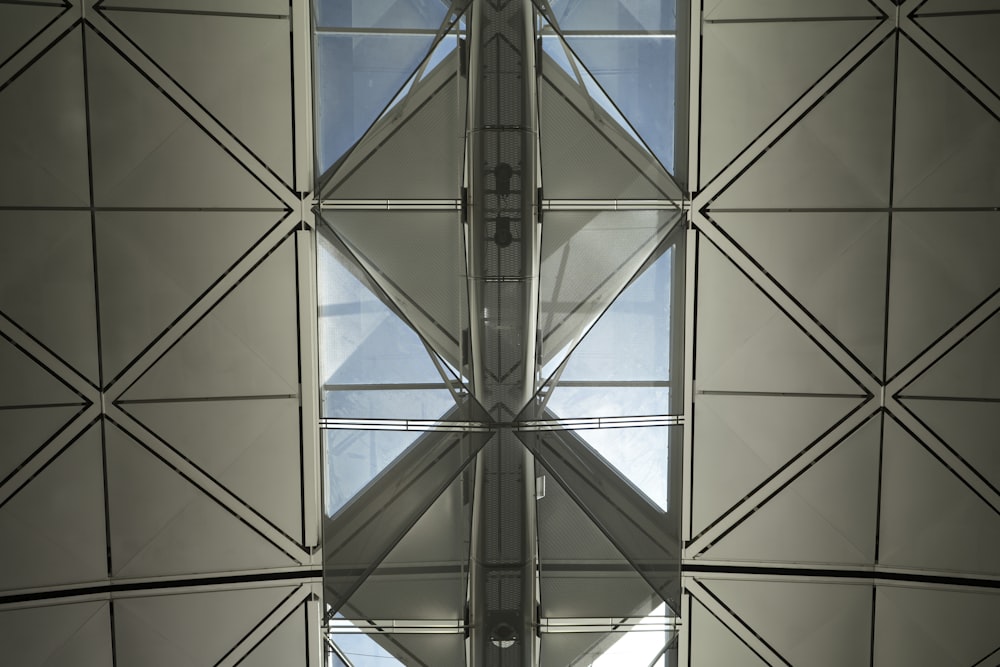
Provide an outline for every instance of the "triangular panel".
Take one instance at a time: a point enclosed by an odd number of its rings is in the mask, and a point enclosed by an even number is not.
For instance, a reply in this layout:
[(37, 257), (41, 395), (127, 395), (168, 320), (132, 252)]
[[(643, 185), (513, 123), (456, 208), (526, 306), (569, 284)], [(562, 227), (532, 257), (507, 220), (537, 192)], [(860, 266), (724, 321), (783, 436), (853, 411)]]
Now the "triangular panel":
[(424, 30), (438, 28), (447, 15), (448, 3), (437, 0), (392, 0), (388, 2), (357, 2), (351, 3), (340, 0), (318, 0), (314, 3), (316, 14), (316, 24), (323, 27), (334, 28), (364, 28)]
[(1000, 547), (1000, 514), (893, 420), (887, 419), (885, 424), (879, 548), (879, 563), (889, 566), (969, 572), (999, 573), (1000, 565), (994, 555)]
[(805, 19), (878, 17), (883, 15), (870, 0), (811, 0), (807, 3), (796, 0), (758, 0), (748, 3), (741, 0), (706, 0), (703, 15), (707, 19), (724, 21), (778, 19)]
[(109, 380), (120, 372), (175, 319), (218, 279), (277, 222), (278, 214), (263, 212), (117, 212), (104, 211), (96, 213), (101, 316), (102, 354), (105, 379)]
[(98, 383), (97, 359), (98, 355), (91, 216), (87, 211), (0, 211), (0, 232), (5, 240), (0, 253), (0, 310), (93, 382)]
[(580, 31), (621, 31), (652, 32), (673, 31), (676, 27), (675, 2), (658, 0), (651, 2), (640, 0), (544, 0), (535, 0), (539, 6), (548, 5), (561, 30)]
[(997, 206), (1000, 202), (1000, 163), (995, 159), (1000, 147), (1000, 120), (914, 45), (909, 39), (900, 39), (899, 54), (894, 175), (894, 207), (953, 207)]
[(708, 588), (745, 623), (791, 665), (812, 665), (816, 667), (841, 667), (845, 665), (865, 665), (870, 663), (870, 642), (872, 618), (872, 591), (870, 586), (862, 585), (768, 581), (713, 580), (701, 582)]
[(591, 35), (584, 36), (568, 36), (566, 40), (582, 63), (642, 140), (668, 171), (673, 172), (674, 165), (676, 38), (672, 35)]
[[(464, 617), (467, 598), (470, 527), (472, 507), (469, 495), (469, 480), (460, 476), (431, 506), (360, 586), (341, 609), (339, 616), (363, 625), (367, 619), (404, 619), (427, 622), (448, 620), (457, 621)], [(448, 654), (450, 645), (456, 638), (461, 647), (462, 637), (409, 634), (398, 634), (376, 640), (388, 651), (406, 660), (406, 664), (423, 664), (430, 665), (459, 664)], [(340, 637), (334, 638), (347, 651)]]
[(878, 588), (876, 603), (874, 665), (906, 665), (910, 667), (936, 667), (940, 665), (981, 665), (994, 664), (994, 660), (979, 662), (1000, 648), (996, 622), (1000, 615), (1000, 594), (995, 592), (949, 589), (883, 586)]
[(289, 536), (298, 537), (301, 531), (301, 501), (299, 431), (299, 401), (293, 398), (234, 401), (171, 402), (126, 404), (122, 407), (185, 456), (275, 524)]
[(64, 11), (64, 7), (54, 6), (5, 4), (0, 6), (0, 63), (4, 62), (28, 42), (50, 22), (60, 15)]
[(678, 213), (670, 211), (574, 211), (547, 212), (543, 226), (539, 286), (539, 325), (542, 348), (542, 363), (548, 375), (633, 278), (660, 243), (664, 240), (680, 217)]
[(855, 563), (863, 566), (874, 561), (875, 551), (880, 433), (880, 419), (873, 418), (810, 467), (798, 478), (759, 508), (746, 520), (709, 549), (706, 556), (711, 559), (800, 563)]
[[(702, 107), (710, 111), (702, 117), (700, 166), (702, 182), (707, 182), (868, 33), (875, 25), (874, 21), (754, 22), (744, 23), (708, 22), (704, 25), (702, 68)], [(737, 3), (749, 13), (764, 9), (761, 2)], [(810, 11), (821, 3), (795, 3), (795, 7), (808, 5)], [(725, 15), (726, 2), (716, 10)], [(858, 0), (859, 4), (866, 5), (865, 0)]]
[(0, 335), (0, 378), (17, 378), (16, 382), (8, 381), (0, 382), (0, 406), (16, 406), (81, 404), (83, 399), (49, 371), (38, 364), (21, 349)]
[(891, 40), (883, 43), (744, 172), (712, 205), (718, 208), (765, 208), (788, 207), (803, 208), (886, 207), (889, 202), (889, 182), (892, 136), (893, 81), (894, 53), (893, 44)]
[(215, 141), (96, 33), (90, 30), (87, 34), (87, 58), (95, 203), (100, 206), (131, 207), (284, 208), (283, 204)]
[(179, 665), (215, 665), (246, 635), (250, 633), (293, 589), (286, 586), (170, 595), (139, 598), (119, 598), (115, 600), (115, 635), (118, 664), (151, 667), (175, 667)]
[(308, 620), (305, 607), (300, 607), (289, 616), (244, 658), (238, 663), (239, 667), (275, 667), (279, 665), (308, 665), (307, 646), (311, 632), (307, 626)]
[(994, 0), (927, 0), (927, 2), (921, 5), (918, 16), (925, 16), (929, 14), (938, 13), (990, 12), (996, 9), (996, 5)]
[[(381, 289), (436, 351), (456, 367), (460, 364), (462, 331), (468, 327), (467, 284), (463, 230), (457, 212), (376, 212), (342, 211), (323, 214), (332, 229), (348, 246)], [(333, 260), (320, 271), (325, 276), (323, 289), (330, 304), (342, 304), (330, 320), (330, 327), (338, 320), (343, 327), (350, 317), (373, 332), (380, 317), (394, 332), (391, 336), (400, 347), (392, 376), (387, 376), (388, 348), (378, 356), (386, 356), (376, 378), (368, 366), (357, 379), (366, 382), (402, 382), (405, 368), (411, 382), (443, 382), (434, 367), (415, 333), (404, 331), (406, 325), (351, 273), (359, 273), (351, 257), (324, 243), (320, 261)], [(365, 322), (342, 311), (347, 303), (364, 304)], [(345, 367), (336, 370), (332, 379), (347, 374), (349, 369)], [(349, 374), (358, 375), (361, 369), (354, 367)], [(344, 338), (344, 333), (331, 331), (337, 338)], [(404, 345), (409, 351), (404, 359), (402, 355)]]
[(887, 215), (882, 213), (734, 213), (717, 212), (711, 217), (778, 282), (808, 310), (876, 375), (882, 374), (886, 295), (888, 231)]
[(173, 398), (219, 396), (261, 396), (292, 395), (298, 393), (298, 372), (295, 245), (286, 240), (246, 277), (124, 394), (125, 399)]
[(694, 471), (691, 506), (693, 517), (692, 529), (696, 533), (703, 529), (810, 445), (860, 404), (861, 398), (846, 398), (799, 396), (760, 396), (702, 395), (697, 398), (694, 432), (697, 453), (693, 460)]
[[(978, 77), (984, 81), (995, 93), (1000, 93), (1000, 74), (994, 64), (1000, 56), (995, 38), (1000, 28), (1000, 13), (986, 13), (981, 15), (924, 17), (917, 22)], [(982, 4), (989, 5), (989, 9), (995, 11), (997, 6), (989, 0), (981, 0)], [(954, 2), (949, 2), (946, 9), (952, 11)], [(924, 7), (936, 4), (932, 1)]]
[[(543, 52), (543, 75), (539, 85), (540, 143), (542, 166), (542, 185), (546, 197), (556, 199), (661, 199), (679, 200), (683, 194), (658, 161), (641, 141), (597, 83), (570, 51), (559, 42)], [(556, 60), (561, 50), (563, 60)]]
[(83, 435), (14, 495), (0, 510), (0, 534), (4, 535), (4, 565), (0, 572), (0, 589), (10, 589), (101, 580), (107, 576), (107, 549), (105, 537), (104, 484), (100, 424), (95, 424)]
[(996, 260), (996, 248), (1000, 246), (1000, 215), (994, 212), (898, 212), (893, 215), (888, 340), (888, 372), (891, 376), (985, 299), (1000, 288), (1000, 265)]
[(118, 428), (109, 424), (107, 431), (108, 500), (111, 526), (111, 553), (113, 574), (120, 577), (196, 573), (288, 566), (295, 564), (292, 559)]
[(996, 353), (997, 342), (1000, 338), (1000, 316), (995, 312), (987, 321), (962, 340), (904, 390), (905, 395), (1000, 399), (1000, 360)]
[(465, 80), (458, 75), (458, 55), (453, 46), (456, 42), (454, 37), (447, 37), (437, 49), (446, 49), (451, 45), (453, 50), (419, 81), (408, 83), (405, 94), (401, 93), (394, 106), (381, 117), (344, 160), (336, 168), (322, 188), (322, 199), (458, 199), (461, 192), (465, 137)]
[(208, 14), (162, 13), (108, 11), (107, 15), (131, 39), (224, 125), (246, 144), (288, 184), (291, 180), (292, 153), (291, 54), (288, 20), (283, 17), (274, 19), (212, 16)]
[(699, 602), (695, 601), (692, 606), (688, 624), (690, 625), (690, 653), (693, 665), (700, 667), (732, 667), (736, 665), (743, 667), (767, 667), (767, 663), (755, 653), (715, 616)]
[(12, 665), (73, 665), (77, 667), (111, 667), (113, 663), (108, 603), (103, 601), (72, 604), (54, 605), (17, 609), (0, 612), (0, 645), (4, 650), (4, 660)]
[(7, 205), (34, 206), (90, 206), (85, 102), (81, 58), (81, 32), (74, 29), (43, 54), (35, 63), (0, 90), (0, 127), (5, 128), (0, 138), (0, 154), (4, 155), (0, 181), (0, 199)]
[(82, 406), (70, 406), (12, 409), (8, 408), (0, 410), (0, 480), (4, 479), (16, 470), (26, 459), (81, 411)]
[(380, 34), (376, 30), (370, 34), (323, 32), (317, 34), (314, 46), (317, 89), (314, 94), (316, 100), (317, 156), (317, 173), (324, 173), (361, 138), (401, 89), (431, 49), (435, 37), (430, 34)]
[(903, 398), (905, 405), (939, 437), (977, 472), (996, 488), (1000, 489), (1000, 450), (997, 446), (996, 434), (1000, 432), (1000, 401), (922, 400)]
[(730, 391), (861, 394), (861, 390), (855, 382), (713, 245), (703, 241), (700, 245), (698, 294), (696, 376), (699, 390), (721, 390)]
[(237, 14), (271, 14), (276, 18), (286, 16), (290, 8), (285, 0), (101, 0), (96, 4), (102, 8), (119, 7), (126, 8), (177, 11), (230, 13)]

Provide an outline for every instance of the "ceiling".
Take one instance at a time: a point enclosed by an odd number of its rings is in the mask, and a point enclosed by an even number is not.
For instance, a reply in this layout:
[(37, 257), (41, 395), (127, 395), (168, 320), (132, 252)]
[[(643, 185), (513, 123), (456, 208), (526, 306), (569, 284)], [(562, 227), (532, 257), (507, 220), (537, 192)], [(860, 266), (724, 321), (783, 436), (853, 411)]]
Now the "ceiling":
[[(309, 11), (304, 0), (84, 0), (0, 3), (0, 465), (0, 650), (18, 665), (320, 665), (320, 459), (314, 261), (312, 89)], [(1000, 613), (1000, 458), (993, 435), (1000, 424), (1000, 270), (994, 256), (1000, 236), (1000, 44), (995, 39), (1000, 13), (990, 0), (815, 0), (709, 0), (693, 8), (688, 153), (691, 228), (687, 233), (682, 632), (677, 655), (681, 665), (994, 665), (1000, 660), (995, 620)]]

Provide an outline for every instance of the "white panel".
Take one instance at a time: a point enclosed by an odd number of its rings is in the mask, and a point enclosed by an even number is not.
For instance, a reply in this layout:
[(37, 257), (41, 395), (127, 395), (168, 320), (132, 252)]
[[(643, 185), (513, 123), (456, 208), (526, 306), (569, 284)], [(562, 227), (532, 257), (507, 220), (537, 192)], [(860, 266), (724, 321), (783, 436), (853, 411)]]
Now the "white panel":
[(700, 395), (696, 397), (692, 491), (693, 531), (699, 532), (823, 434), (860, 403), (860, 399), (849, 398)]
[(847, 665), (867, 665), (870, 661), (872, 590), (870, 586), (841, 584), (759, 581), (716, 580), (702, 582), (728, 607), (792, 665), (815, 667), (843, 667)]
[(119, 577), (234, 571), (294, 565), (293, 560), (115, 426), (108, 425), (106, 437), (107, 443), (108, 495), (111, 529), (111, 550), (113, 573)]
[(996, 260), (996, 251), (1000, 244), (1000, 215), (994, 212), (898, 212), (893, 215), (888, 340), (888, 374), (893, 374), (1000, 287), (1000, 264)]
[(98, 356), (93, 257), (90, 213), (85, 211), (2, 211), (0, 215), (0, 237), (5, 241), (0, 247), (0, 310), (54, 352), (96, 384), (98, 380), (97, 360)]
[(52, 20), (62, 13), (63, 8), (58, 6), (12, 5), (0, 5), (0, 64), (5, 61), (22, 47)]
[(0, 612), (0, 643), (5, 664), (20, 667), (112, 667), (113, 663), (109, 609), (107, 602), (89, 602), (85, 603), (28, 608), (20, 610)]
[(240, 283), (125, 393), (124, 398), (135, 399), (225, 396), (295, 395), (298, 391), (297, 313), (294, 244), (286, 240)]
[[(33, 359), (5, 338), (0, 335), (0, 377), (8, 381), (0, 382), (0, 406), (19, 406), (53, 404), (80, 404), (84, 400), (43, 367), (35, 363)], [(16, 382), (8, 380), (16, 377)]]
[(98, 581), (107, 577), (107, 550), (105, 532), (104, 484), (100, 425), (96, 424), (45, 468), (0, 509), (0, 530), (4, 543), (2, 566), (0, 570), (0, 589), (11, 589), (79, 582)]
[(980, 592), (958, 589), (913, 589), (891, 586), (879, 586), (877, 594), (875, 620), (875, 664), (879, 667), (939, 667), (945, 665), (973, 665), (985, 667), (995, 662), (978, 662), (1000, 646), (1000, 638), (997, 631), (997, 620), (1000, 616), (1000, 592)]
[(888, 230), (887, 214), (881, 213), (718, 213), (711, 217), (794, 297), (805, 307), (876, 375), (880, 376), (882, 372), (886, 293)]
[(1000, 316), (994, 315), (959, 343), (904, 390), (906, 395), (963, 397), (1000, 399), (1000, 356), (997, 352), (997, 342), (1000, 338)]
[(64, 407), (12, 409), (8, 408), (0, 410), (0, 480), (5, 478), (22, 464), (26, 458), (69, 422), (80, 410), (82, 406), (66, 406)]
[(759, 391), (861, 394), (861, 389), (829, 357), (713, 245), (704, 240), (700, 245), (696, 353), (696, 381), (698, 390)]
[(1000, 544), (1000, 515), (894, 421), (887, 419), (885, 424), (880, 526), (879, 561), (883, 565), (954, 571), (1000, 573), (1000, 564), (996, 557)]
[(195, 12), (206, 11), (224, 13), (247, 14), (261, 13), (276, 15), (286, 15), (289, 10), (289, 0), (102, 0), (97, 4), (104, 9), (117, 8), (156, 9), (191, 11)]
[[(130, 12), (108, 12), (107, 16), (161, 67), (283, 178), (286, 183), (291, 183), (292, 153), (292, 111), (289, 24), (286, 19), (269, 19), (213, 16), (201, 14)], [(283, 14), (288, 12), (287, 1), (281, 9)]]
[(708, 550), (707, 556), (714, 559), (795, 563), (846, 563), (869, 564), (874, 561), (875, 551), (880, 433), (880, 418), (870, 420), (757, 510), (745, 521)]
[(278, 214), (263, 212), (178, 212), (161, 211), (157, 212), (97, 212), (97, 248), (101, 314), (102, 357), (106, 382), (115, 376), (208, 288), (216, 281), (277, 222)]
[(929, 0), (920, 7), (919, 15), (924, 15), (936, 12), (960, 12), (991, 11), (997, 9), (996, 0)]
[(87, 59), (95, 204), (102, 206), (143, 207), (242, 207), (283, 208), (276, 198), (241, 165), (93, 31), (87, 32)]
[(309, 663), (306, 654), (307, 630), (307, 615), (304, 607), (300, 607), (287, 618), (258, 645), (239, 663), (239, 667), (277, 667), (281, 666), (296, 667), (307, 667)]
[(986, 402), (955, 400), (904, 400), (905, 405), (939, 437), (974, 469), (996, 488), (1000, 488), (1000, 449), (997, 445), (997, 435), (1000, 431), (1000, 403), (993, 401)]
[(121, 406), (169, 444), (266, 517), (293, 539), (301, 539), (301, 498), (299, 436), (299, 405), (296, 399), (182, 402), (125, 404)]
[(940, 67), (932, 61), (908, 39), (901, 39), (899, 47), (894, 194), (894, 207), (958, 207), (995, 206), (1000, 204), (1000, 163), (996, 159), (1000, 146), (1000, 121), (970, 95)]
[(719, 208), (844, 207), (883, 207), (888, 205), (892, 116), (892, 88), (894, 57), (893, 42), (885, 42), (788, 131), (755, 163), (725, 191), (714, 204)]
[[(869, 32), (876, 24), (871, 21), (828, 21), (824, 22), (794, 22), (708, 23), (704, 24), (702, 48), (701, 182), (706, 182), (731, 160)], [(738, 5), (752, 12), (765, 3), (742, 3)], [(821, 3), (794, 2), (795, 6), (807, 5), (811, 8)]]
[(692, 612), (687, 621), (690, 628), (690, 642), (689, 653), (691, 657), (690, 665), (700, 667), (766, 667), (767, 663), (755, 653), (728, 628), (700, 603), (695, 601), (690, 608)]
[[(1000, 43), (995, 39), (1000, 27), (1000, 14), (993, 13), (981, 15), (929, 17), (919, 20), (919, 24), (929, 32), (975, 74), (991, 87), (995, 93), (1000, 92), (1000, 68), (997, 64), (1000, 59)], [(999, 9), (996, 3), (986, 0), (993, 10)]]
[(265, 588), (158, 596), (142, 598), (121, 598), (115, 601), (115, 625), (117, 664), (147, 667), (176, 667), (180, 665), (214, 665), (279, 604), (293, 590), (286, 587)]
[(719, 20), (785, 18), (875, 17), (882, 14), (869, 0), (812, 0), (805, 2), (798, 0), (756, 0), (750, 3), (743, 0), (705, 0), (704, 15), (707, 20)]
[(0, 145), (0, 200), (6, 205), (37, 206), (90, 206), (85, 101), (82, 79), (80, 30), (74, 30), (68, 34), (0, 92)]

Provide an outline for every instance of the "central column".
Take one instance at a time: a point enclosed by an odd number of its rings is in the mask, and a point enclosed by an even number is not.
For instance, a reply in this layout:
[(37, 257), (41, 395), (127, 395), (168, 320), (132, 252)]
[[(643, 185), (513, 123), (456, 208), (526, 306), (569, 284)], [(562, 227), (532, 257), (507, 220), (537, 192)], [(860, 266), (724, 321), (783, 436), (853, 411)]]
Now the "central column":
[(536, 200), (538, 186), (534, 17), (531, 0), (474, 0), (470, 21), (469, 78), (467, 243), (471, 321), (470, 339), (473, 391), (498, 426), (498, 433), (477, 458), (469, 597), (470, 633), (467, 652), (470, 667), (531, 667), (537, 664), (537, 556), (533, 459), (508, 427), (535, 391), (539, 249)]

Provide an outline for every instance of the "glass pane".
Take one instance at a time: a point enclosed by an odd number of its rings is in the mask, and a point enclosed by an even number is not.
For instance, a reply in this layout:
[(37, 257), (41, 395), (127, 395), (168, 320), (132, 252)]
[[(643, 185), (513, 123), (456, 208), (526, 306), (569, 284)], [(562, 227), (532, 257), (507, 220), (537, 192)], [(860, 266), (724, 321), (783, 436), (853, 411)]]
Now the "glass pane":
[(318, 256), (320, 365), (321, 379), (325, 385), (430, 383), (440, 385), (443, 380), (422, 342), (415, 332), (359, 280), (344, 264), (345, 260), (329, 241), (321, 238)]
[(641, 31), (656, 31), (673, 30), (675, 26), (675, 0), (550, 0), (550, 5), (562, 30)]
[(325, 431), (327, 475), (326, 480), (327, 499), (326, 514), (332, 516), (414, 442), (422, 434), (418, 432), (338, 429)]
[(359, 139), (400, 90), (428, 52), (433, 42), (434, 34), (364, 34), (320, 33), (315, 36), (317, 94), (318, 98), (316, 127), (318, 134), (317, 156), (319, 173), (323, 173)]
[(645, 387), (601, 386), (594, 387), (559, 384), (553, 392), (547, 406), (551, 412), (561, 418), (638, 416), (664, 415), (669, 413), (670, 387), (662, 386)]
[[(586, 381), (667, 381), (670, 376), (671, 341), (670, 320), (673, 248), (670, 248), (620, 294), (572, 352), (559, 381), (579, 380)], [(548, 377), (554, 372), (562, 355), (557, 355), (543, 369), (543, 376)], [(560, 391), (558, 387), (553, 390), (553, 401)]]
[(324, 395), (324, 416), (330, 418), (382, 418), (424, 420), (438, 420), (456, 405), (451, 393), (447, 388), (435, 389), (420, 388), (422, 389), (393, 389), (389, 390), (375, 389), (326, 391)]
[[(669, 171), (673, 171), (675, 98), (675, 53), (676, 41), (674, 36), (567, 36), (569, 45), (646, 144)], [(601, 96), (588, 86), (592, 96), (600, 102)]]
[(333, 641), (354, 667), (403, 667), (404, 663), (400, 662), (378, 643), (370, 637), (361, 633), (357, 634), (338, 634), (333, 636)]
[(573, 432), (595, 450), (626, 479), (664, 512), (668, 509), (670, 427), (637, 427), (633, 428), (617, 428), (577, 430)]
[(316, 0), (317, 27), (359, 28), (386, 28), (437, 29), (447, 16), (448, 4), (438, 0)]
[[(647, 667), (666, 667), (665, 659), (662, 655), (657, 658), (670, 639), (670, 633), (664, 630), (653, 631), (640, 625), (625, 633), (619, 635), (617, 641), (592, 662), (590, 667), (618, 667), (622, 665), (633, 665)], [(666, 605), (662, 604), (646, 617), (645, 621), (662, 623), (668, 618)]]

